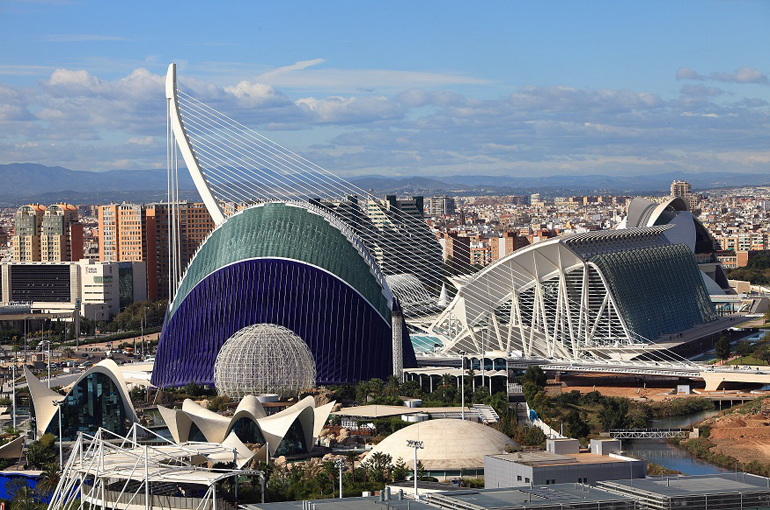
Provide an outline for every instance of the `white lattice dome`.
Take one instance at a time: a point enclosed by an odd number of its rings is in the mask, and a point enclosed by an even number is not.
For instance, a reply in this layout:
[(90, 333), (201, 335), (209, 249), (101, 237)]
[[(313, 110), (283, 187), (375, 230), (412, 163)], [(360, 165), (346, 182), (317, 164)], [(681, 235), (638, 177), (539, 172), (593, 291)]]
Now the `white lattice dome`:
[(285, 327), (273, 324), (255, 324), (239, 330), (225, 342), (216, 358), (214, 369), (214, 380), (218, 393), (234, 398), (241, 398), (247, 395), (257, 395), (267, 393), (276, 393), (282, 396), (297, 396), (299, 392), (314, 386), (316, 374), (316, 365), (312, 354), (306, 343), (297, 335)]

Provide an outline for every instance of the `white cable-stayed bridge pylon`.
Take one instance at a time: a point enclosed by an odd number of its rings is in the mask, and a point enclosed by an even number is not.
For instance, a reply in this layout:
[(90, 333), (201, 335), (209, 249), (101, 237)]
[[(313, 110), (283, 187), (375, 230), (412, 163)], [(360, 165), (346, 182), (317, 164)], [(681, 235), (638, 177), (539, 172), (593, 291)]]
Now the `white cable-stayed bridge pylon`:
[[(454, 246), (457, 258), (451, 262), (455, 278), (450, 279), (442, 259), (442, 248), (419, 212), (400, 207), (352, 184), (232, 119), (177, 88), (174, 64), (169, 67), (166, 89), (169, 106), (170, 142), (174, 153), (169, 156), (170, 201), (178, 196), (178, 180), (175, 143), (179, 150), (201, 197), (216, 224), (222, 223), (227, 216), (248, 205), (267, 201), (310, 202), (332, 212), (348, 224), (380, 266), (382, 273), (394, 283), (410, 282), (402, 287), (409, 290), (402, 296), (398, 295), (398, 283), (394, 293), (405, 305), (408, 298), (419, 302), (419, 306), (403, 307), (407, 320), (436, 314), (442, 285), (449, 279), (457, 287), (462, 287), (463, 276), (473, 275), (479, 269), (471, 264), (470, 247), (460, 243)], [(510, 274), (509, 278), (487, 281), (486, 288), (465, 288), (466, 295), (481, 294), (479, 301), (494, 303), (501, 295), (510, 296), (515, 288), (531, 285), (528, 275)], [(601, 315), (612, 308), (607, 306), (596, 309), (564, 292), (558, 307), (578, 310), (585, 323), (599, 324)], [(647, 339), (622, 326), (610, 343), (627, 345), (650, 343)], [(544, 309), (532, 323), (547, 335), (566, 334), (567, 328), (546, 324)], [(579, 357), (572, 344), (562, 349), (548, 349), (556, 355)], [(182, 275), (182, 270), (173, 270), (172, 294)], [(682, 358), (660, 354), (671, 362)], [(424, 287), (424, 292), (415, 286), (415, 279)], [(172, 233), (172, 240), (180, 235)]]

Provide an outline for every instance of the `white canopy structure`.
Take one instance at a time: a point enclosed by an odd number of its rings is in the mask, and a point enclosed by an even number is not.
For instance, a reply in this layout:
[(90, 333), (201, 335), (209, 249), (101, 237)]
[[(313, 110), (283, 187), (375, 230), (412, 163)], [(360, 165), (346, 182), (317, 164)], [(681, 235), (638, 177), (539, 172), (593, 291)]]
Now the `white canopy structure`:
[[(158, 444), (140, 444), (136, 437), (154, 433), (136, 423), (125, 437), (100, 428), (94, 435), (80, 434), (64, 469), (60, 480), (49, 505), (50, 510), (99, 507), (126, 510), (159, 508), (172, 509), (221, 509), (236, 508), (233, 504), (223, 499), (223, 491), (217, 492), (217, 483), (228, 478), (243, 476), (262, 476), (262, 472), (241, 469), (254, 455), (241, 444), (232, 442), (228, 444), (198, 443), (176, 444), (157, 436)], [(222, 462), (232, 465), (230, 469), (213, 469), (207, 466)]]
[(309, 451), (315, 443), (335, 403), (331, 402), (316, 408), (314, 399), (310, 396), (276, 414), (268, 416), (257, 398), (251, 395), (243, 398), (232, 417), (226, 417), (208, 410), (189, 399), (184, 401), (181, 410), (159, 406), (158, 408), (174, 439), (179, 444), (198, 439), (216, 443), (226, 443), (234, 434), (241, 442), (266, 444), (270, 455), (281, 454), (284, 441), (291, 430), (296, 440), (298, 433), (303, 447)]

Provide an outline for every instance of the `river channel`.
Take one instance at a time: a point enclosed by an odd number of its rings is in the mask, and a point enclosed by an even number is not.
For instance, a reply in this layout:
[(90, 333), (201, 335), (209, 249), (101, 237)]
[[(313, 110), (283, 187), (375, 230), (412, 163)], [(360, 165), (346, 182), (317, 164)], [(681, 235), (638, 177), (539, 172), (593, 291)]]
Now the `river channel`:
[[(638, 439), (636, 440), (623, 440), (622, 449), (630, 456), (643, 459), (670, 469), (689, 475), (713, 474), (730, 471), (696, 458), (687, 451), (679, 448), (662, 439)], [(709, 410), (683, 416), (655, 419), (651, 420), (649, 427), (654, 428), (674, 428), (687, 427), (691, 424), (718, 413), (718, 410)]]

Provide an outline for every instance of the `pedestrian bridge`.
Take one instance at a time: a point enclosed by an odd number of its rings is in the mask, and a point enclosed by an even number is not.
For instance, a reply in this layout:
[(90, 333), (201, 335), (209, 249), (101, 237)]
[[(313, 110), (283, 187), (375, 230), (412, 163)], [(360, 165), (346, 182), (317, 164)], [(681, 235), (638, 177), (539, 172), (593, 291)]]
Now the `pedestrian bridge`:
[(687, 437), (692, 430), (689, 428), (669, 428), (665, 429), (613, 429), (609, 431), (609, 435), (615, 439), (669, 439), (674, 438)]

